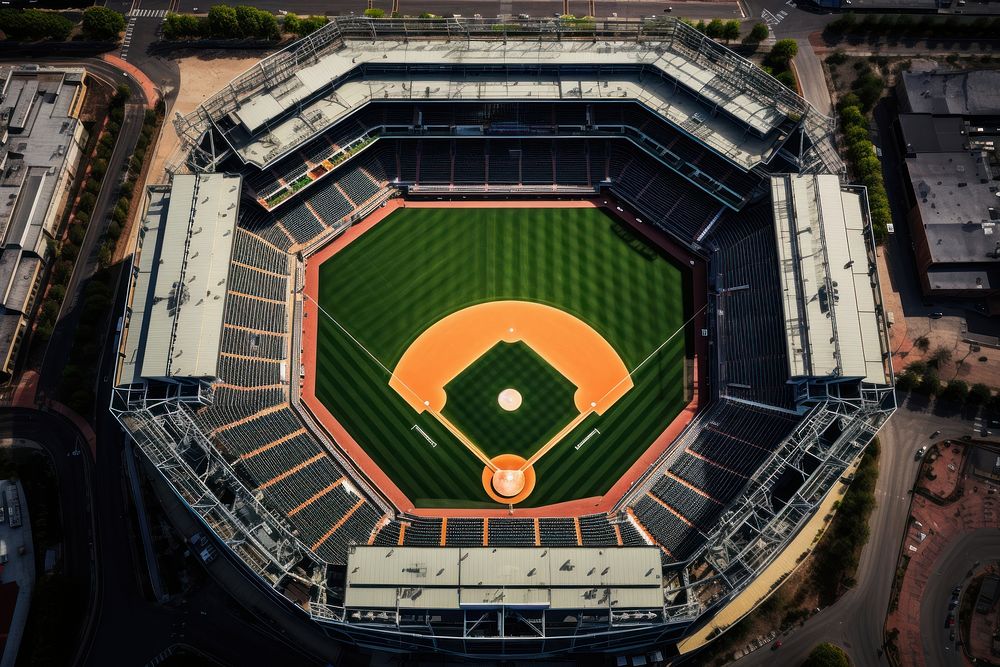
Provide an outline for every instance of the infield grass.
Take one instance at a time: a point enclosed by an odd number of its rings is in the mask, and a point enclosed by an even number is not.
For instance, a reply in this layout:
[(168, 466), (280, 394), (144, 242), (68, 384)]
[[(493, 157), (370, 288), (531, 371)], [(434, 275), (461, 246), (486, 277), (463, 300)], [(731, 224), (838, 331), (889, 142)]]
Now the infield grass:
[[(519, 299), (549, 304), (582, 319), (611, 343), (630, 369), (635, 367), (670, 336), (675, 337), (632, 378), (635, 386), (604, 415), (592, 415), (536, 464), (537, 482), (534, 492), (520, 507), (531, 507), (604, 494), (685, 405), (685, 348), (690, 336), (678, 332), (687, 318), (685, 279), (681, 270), (599, 209), (577, 208), (500, 209), (406, 208), (396, 211), (321, 266), (318, 302), (386, 367), (392, 369), (410, 343), (431, 324), (453, 312), (475, 304), (502, 299)], [(482, 490), (482, 465), (430, 414), (417, 414), (388, 384), (388, 374), (321, 313), (318, 324), (316, 391), (320, 400), (418, 507), (497, 507)], [(548, 431), (543, 412), (552, 411), (552, 434), (565, 424), (557, 396), (540, 412), (531, 398), (530, 418), (504, 423), (496, 398), (499, 390), (519, 381), (526, 411), (534, 384), (557, 380), (524, 357), (511, 369), (511, 362), (489, 363), (494, 349), (449, 383), (445, 414), (457, 409), (462, 430), (489, 453), (529, 453), (538, 447), (504, 446), (504, 442), (526, 442)], [(576, 445), (596, 427), (601, 432), (577, 450)], [(435, 441), (434, 448), (412, 429), (417, 425)], [(482, 379), (467, 380), (468, 373), (479, 373)]]
[[(527, 459), (579, 413), (574, 403), (576, 386), (522, 341), (512, 344), (501, 342), (489, 350), (444, 387), (448, 397), (442, 414), (463, 432), (490, 458), (506, 453), (517, 454)], [(498, 394), (507, 387), (515, 389), (522, 394), (522, 406), (514, 411), (505, 411), (498, 402)]]

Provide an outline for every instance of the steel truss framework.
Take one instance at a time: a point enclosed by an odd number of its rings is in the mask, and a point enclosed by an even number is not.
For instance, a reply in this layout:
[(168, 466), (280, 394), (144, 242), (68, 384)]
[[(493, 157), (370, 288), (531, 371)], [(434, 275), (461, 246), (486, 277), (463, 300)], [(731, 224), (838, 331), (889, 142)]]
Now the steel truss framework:
[[(505, 654), (511, 651), (541, 654), (578, 650), (609, 650), (679, 639), (691, 626), (707, 623), (718, 609), (738, 594), (775, 559), (808, 520), (895, 407), (891, 386), (864, 383), (856, 378), (799, 379), (797, 388), (802, 421), (752, 478), (701, 549), (685, 563), (672, 564), (665, 569), (664, 603), (661, 610), (611, 610), (576, 616), (568, 624), (565, 614), (546, 611), (529, 624), (522, 611), (503, 607), (491, 610), (464, 610), (451, 616), (435, 612), (439, 622), (430, 621), (430, 612), (344, 609), (336, 592), (323, 585), (327, 566), (294, 536), (292, 526), (260, 504), (194, 420), (191, 409), (212, 402), (212, 388), (202, 383), (133, 385), (116, 388), (112, 410), (124, 428), (184, 502), (222, 542), (278, 594), (291, 579), (308, 584), (313, 593), (308, 612), (318, 623), (359, 643), (398, 650), (434, 650), (458, 653)], [(615, 509), (622, 510), (655, 484), (656, 475), (681, 449), (674, 447)], [(802, 476), (798, 490), (777, 509), (773, 502), (776, 482), (790, 471)], [(368, 484), (361, 484), (373, 502), (385, 509), (386, 503)], [(301, 287), (301, 265), (297, 263), (295, 287)], [(834, 424), (838, 435), (834, 440), (824, 436)], [(293, 315), (297, 327), (302, 313), (296, 307)], [(292, 391), (292, 403), (298, 405), (297, 391)], [(525, 627), (533, 628), (532, 635), (523, 635)]]
[[(330, 564), (322, 561), (295, 537), (293, 525), (261, 504), (194, 419), (193, 408), (212, 403), (212, 387), (202, 384), (141, 384), (115, 388), (111, 409), (119, 422), (179, 497), (226, 547), (280, 596), (293, 580), (311, 592), (306, 614), (333, 635), (384, 650), (430, 650), (479, 655), (541, 655), (572, 651), (626, 650), (680, 639), (693, 627), (704, 624), (760, 574), (796, 536), (895, 408), (892, 386), (865, 383), (857, 378), (797, 378), (797, 405), (802, 421), (755, 473), (699, 551), (686, 562), (665, 567), (663, 608), (638, 610), (604, 609), (572, 614), (505, 607), (447, 612), (424, 610), (347, 610), (338, 591), (327, 584)], [(815, 112), (808, 104), (746, 61), (674, 18), (649, 21), (614, 20), (568, 25), (560, 21), (423, 20), (337, 19), (307, 38), (255, 65), (188, 115), (174, 121), (182, 140), (181, 155), (172, 168), (212, 169), (227, 147), (214, 145), (218, 123), (248, 97), (283, 80), (347, 39), (552, 40), (574, 39), (635, 40), (680, 53), (719, 74), (736, 90), (765, 98), (799, 120), (801, 130), (777, 148), (805, 171), (840, 171), (841, 163), (827, 140), (834, 121)], [(618, 514), (655, 484), (655, 475), (680, 449), (673, 448), (616, 508)], [(803, 481), (784, 503), (774, 503), (778, 480), (797, 474)], [(391, 517), (395, 513), (378, 492), (362, 481), (360, 488)], [(311, 422), (298, 406), (298, 383), (289, 383), (292, 404), (307, 425)], [(301, 331), (301, 308), (292, 312), (292, 332)], [(295, 290), (302, 288), (301, 258), (296, 263)], [(342, 227), (302, 253), (307, 255), (340, 231)], [(292, 368), (297, 365), (298, 338), (293, 338)], [(648, 136), (628, 136), (637, 145), (649, 144)], [(337, 447), (321, 436), (331, 452)]]
[[(339, 17), (306, 38), (263, 60), (236, 78), (186, 116), (177, 115), (174, 122), (182, 144), (168, 163), (168, 169), (174, 173), (186, 169), (210, 171), (231, 152), (218, 125), (256, 93), (277, 88), (303, 66), (315, 63), (320, 56), (344, 46), (345, 40), (441, 40), (456, 41), (487, 40), (525, 42), (589, 41), (608, 40), (648, 43), (656, 53), (675, 53), (715, 74), (713, 95), (746, 95), (767, 108), (775, 108), (798, 125), (779, 145), (780, 154), (798, 164), (804, 173), (843, 172), (843, 166), (829, 139), (835, 127), (835, 120), (819, 113), (803, 99), (750, 62), (672, 16), (653, 20), (610, 19), (586, 23), (571, 23), (547, 20), (521, 20), (506, 22), (495, 19), (391, 19), (375, 20), (353, 17)], [(711, 99), (705, 98), (706, 105), (712, 107)], [(342, 79), (357, 75), (348, 72)], [(309, 101), (304, 99), (296, 108)]]

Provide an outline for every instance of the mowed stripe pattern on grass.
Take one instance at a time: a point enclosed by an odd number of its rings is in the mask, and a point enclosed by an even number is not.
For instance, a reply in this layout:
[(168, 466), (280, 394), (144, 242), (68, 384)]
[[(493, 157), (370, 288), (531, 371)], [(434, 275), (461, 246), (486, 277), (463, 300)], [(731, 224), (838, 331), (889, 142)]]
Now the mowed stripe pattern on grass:
[[(663, 257), (650, 258), (623, 241), (619, 224), (597, 209), (420, 209), (398, 210), (324, 264), (320, 270), (320, 304), (390, 369), (409, 345), (429, 325), (452, 312), (479, 303), (501, 299), (519, 299), (547, 303), (586, 321), (613, 345), (631, 369), (685, 322), (683, 284), (680, 271)], [(481, 466), (432, 416), (416, 414), (388, 385), (387, 374), (322, 314), (318, 326), (317, 396), (419, 507), (490, 506), (481, 487)], [(633, 378), (636, 386), (604, 416), (592, 416), (539, 463), (537, 488), (523, 507), (603, 494), (681, 409), (683, 403), (684, 335), (679, 335)], [(577, 451), (573, 446), (595, 426), (602, 432)], [(433, 448), (411, 428), (418, 424), (438, 445)]]
[[(446, 385), (447, 400), (442, 414), (457, 427), (490, 458), (506, 453), (517, 454), (527, 459), (579, 413), (574, 402), (575, 386), (557, 370), (522, 342), (511, 344), (501, 341)], [(506, 411), (499, 405), (498, 396), (506, 387), (520, 391), (523, 401), (518, 410)]]

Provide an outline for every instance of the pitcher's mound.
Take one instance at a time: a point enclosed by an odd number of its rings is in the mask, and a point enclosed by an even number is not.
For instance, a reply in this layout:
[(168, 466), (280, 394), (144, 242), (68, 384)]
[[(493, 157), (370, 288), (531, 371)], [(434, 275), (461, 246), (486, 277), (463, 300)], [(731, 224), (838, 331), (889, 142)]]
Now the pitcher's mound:
[(522, 405), (522, 396), (518, 390), (511, 388), (507, 388), (500, 392), (498, 396), (498, 403), (503, 410), (510, 412), (517, 410)]

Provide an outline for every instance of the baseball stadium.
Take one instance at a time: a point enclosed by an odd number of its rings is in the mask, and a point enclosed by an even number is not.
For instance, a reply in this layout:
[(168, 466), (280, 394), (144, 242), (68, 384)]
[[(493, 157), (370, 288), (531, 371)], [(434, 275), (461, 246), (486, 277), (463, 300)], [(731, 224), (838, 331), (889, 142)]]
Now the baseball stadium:
[(261, 61), (174, 124), (182, 144), (169, 163), (169, 183), (148, 186), (120, 339), (112, 411), (134, 443), (220, 546), (283, 606), (314, 622), (318, 631), (368, 650), (491, 658), (624, 653), (654, 646), (669, 656), (691, 655), (760, 604), (801, 559), (868, 443), (896, 406), (865, 190), (847, 183), (831, 139), (834, 122), (754, 65), (674, 18), (563, 23), (557, 20), (379, 19), (344, 17)]

